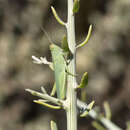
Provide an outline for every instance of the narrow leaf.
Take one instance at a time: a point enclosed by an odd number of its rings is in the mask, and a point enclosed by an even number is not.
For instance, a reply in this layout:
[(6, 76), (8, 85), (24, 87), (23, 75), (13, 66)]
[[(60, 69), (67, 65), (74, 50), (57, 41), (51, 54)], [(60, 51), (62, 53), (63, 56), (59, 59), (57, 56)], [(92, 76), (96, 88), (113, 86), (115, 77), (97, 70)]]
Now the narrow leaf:
[(88, 33), (85, 39), (81, 44), (77, 45), (76, 49), (77, 48), (82, 47), (87, 44), (90, 38), (92, 31), (92, 25), (90, 25), (89, 28)]
[(35, 100), (32, 102), (34, 102), (41, 105), (48, 107), (52, 109), (61, 109), (61, 107), (60, 106), (56, 106), (48, 104), (44, 102), (42, 101), (44, 100)]
[(55, 122), (51, 120), (51, 130), (58, 130), (57, 127), (56, 123)]
[(64, 26), (65, 26), (65, 22), (64, 22), (61, 20), (53, 6), (51, 6), (51, 9), (54, 16), (58, 23)]
[(107, 119), (110, 120), (111, 118), (111, 111), (109, 103), (105, 101), (104, 104), (105, 114)]
[(56, 92), (56, 83), (54, 83), (50, 96), (54, 96)]
[(82, 77), (81, 81), (78, 87), (76, 88), (84, 88), (88, 83), (88, 74), (89, 73), (85, 72)]
[(56, 84), (56, 90), (58, 98), (63, 99), (65, 98), (66, 92), (66, 74), (65, 70), (66, 68), (66, 64), (65, 60), (63, 56), (63, 52), (61, 48), (54, 44), (51, 44), (50, 48), (52, 56), (53, 63), (54, 67), (55, 78)]

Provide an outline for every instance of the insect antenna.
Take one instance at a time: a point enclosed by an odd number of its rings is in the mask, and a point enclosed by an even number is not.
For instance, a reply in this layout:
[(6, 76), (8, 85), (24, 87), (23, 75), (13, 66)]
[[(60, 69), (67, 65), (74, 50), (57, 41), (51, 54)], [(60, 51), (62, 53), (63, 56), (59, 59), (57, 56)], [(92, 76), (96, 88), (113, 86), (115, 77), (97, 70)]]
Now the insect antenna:
[(44, 33), (50, 43), (54, 43), (53, 42), (48, 33), (45, 29), (46, 28), (41, 27), (41, 29)]

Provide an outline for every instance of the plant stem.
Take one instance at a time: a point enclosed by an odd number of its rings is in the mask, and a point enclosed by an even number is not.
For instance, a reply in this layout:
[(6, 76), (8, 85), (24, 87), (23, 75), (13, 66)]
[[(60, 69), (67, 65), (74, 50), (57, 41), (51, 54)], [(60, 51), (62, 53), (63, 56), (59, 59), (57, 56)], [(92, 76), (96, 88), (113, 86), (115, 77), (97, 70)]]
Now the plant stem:
[[(68, 74), (67, 83), (68, 83), (67, 86), (67, 100), (66, 98), (67, 106), (66, 112), (67, 114), (67, 130), (77, 130), (77, 97), (75, 89), (76, 87), (76, 81), (75, 76), (69, 75)], [(76, 50), (75, 45), (76, 47), (75, 40), (75, 21), (74, 16), (72, 11), (73, 9), (73, 0), (68, 0), (68, 17), (66, 26), (67, 28), (67, 34), (68, 44), (69, 48), (72, 53), (73, 57), (68, 66), (68, 68), (69, 72), (75, 75), (76, 73)]]

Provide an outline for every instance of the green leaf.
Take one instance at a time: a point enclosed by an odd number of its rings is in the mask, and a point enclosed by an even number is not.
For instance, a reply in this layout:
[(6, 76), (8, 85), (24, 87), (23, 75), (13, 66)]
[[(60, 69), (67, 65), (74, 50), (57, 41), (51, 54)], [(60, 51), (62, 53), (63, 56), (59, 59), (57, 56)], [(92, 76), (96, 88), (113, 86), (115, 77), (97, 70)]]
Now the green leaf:
[(65, 36), (64, 35), (61, 46), (64, 52), (69, 52), (68, 42), (67, 41), (67, 37)]
[(106, 100), (104, 103), (105, 114), (107, 119), (110, 120), (111, 118), (111, 114), (112, 116), (110, 106), (108, 102)]
[(73, 13), (77, 13), (79, 11), (80, 5), (80, 1), (79, 0), (75, 0), (74, 3), (73, 9)]
[(54, 67), (55, 78), (56, 84), (56, 90), (58, 98), (63, 99), (65, 98), (66, 92), (66, 71), (65, 73), (66, 68), (66, 64), (65, 60), (63, 56), (63, 52), (61, 48), (54, 44), (51, 44), (50, 47), (51, 52), (52, 56), (52, 59)]
[(53, 121), (51, 121), (51, 130), (58, 130), (57, 127), (56, 123)]
[(54, 83), (50, 96), (54, 96), (56, 92), (56, 83)]
[(88, 83), (88, 74), (89, 73), (85, 72), (82, 77), (80, 84), (77, 88), (84, 88)]

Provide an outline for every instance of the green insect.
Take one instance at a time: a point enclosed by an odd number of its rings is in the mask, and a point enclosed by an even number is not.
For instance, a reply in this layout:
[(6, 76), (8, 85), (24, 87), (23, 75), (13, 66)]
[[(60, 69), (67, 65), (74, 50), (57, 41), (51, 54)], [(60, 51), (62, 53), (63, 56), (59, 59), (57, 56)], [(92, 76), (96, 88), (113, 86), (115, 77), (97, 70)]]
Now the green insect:
[(52, 62), (54, 62), (50, 65), (49, 66), (53, 71), (54, 69), (55, 81), (51, 94), (51, 96), (54, 96), (56, 91), (57, 95), (57, 97), (60, 99), (64, 99), (66, 95), (66, 89), (67, 85), (66, 87), (67, 74), (66, 71), (67, 73), (66, 69), (67, 71), (66, 67), (67, 69), (67, 62), (66, 60), (69, 54), (69, 50), (67, 40), (67, 38), (66, 35), (63, 39), (61, 47), (62, 45), (62, 48), (61, 48), (58, 46), (54, 44), (53, 43), (45, 29), (43, 27), (42, 29), (43, 31), (47, 37), (50, 43), (52, 43), (50, 46), (50, 48), (52, 56)]
[[(52, 56), (53, 65), (55, 77), (55, 84), (53, 88), (53, 90), (55, 90), (56, 90), (58, 98), (60, 99), (64, 99), (66, 95), (67, 75), (75, 76), (77, 75), (71, 74), (68, 70), (67, 65), (69, 64), (68, 60), (71, 60), (72, 54), (71, 56), (71, 52), (66, 48), (69, 46), (65, 45), (61, 47), (63, 48), (61, 48), (58, 46), (54, 44), (51, 44), (50, 47), (51, 52)], [(78, 88), (83, 88), (87, 85), (88, 81), (88, 76), (87, 71), (85, 74), (84, 72), (83, 78), (82, 76), (81, 82), (79, 86), (76, 87)], [(53, 93), (50, 95), (54, 95), (54, 91), (51, 92)], [(64, 40), (65, 42), (65, 37)]]
[[(51, 52), (52, 56), (52, 59), (53, 63), (51, 65), (51, 69), (54, 70), (55, 79), (55, 83), (52, 90), (51, 95), (52, 96), (56, 95), (55, 94), (55, 92), (57, 93), (57, 97), (60, 99), (64, 99), (66, 95), (67, 81), (67, 75), (75, 76), (77, 75), (71, 74), (68, 70), (68, 65), (71, 60), (73, 57), (73, 56), (70, 50), (69, 49), (68, 45), (67, 38), (68, 37), (64, 36), (61, 46), (61, 48), (58, 46), (54, 44), (51, 44), (50, 47)], [(86, 73), (83, 77), (81, 84), (77, 87), (80, 88), (81, 88), (88, 82), (84, 81), (87, 79), (87, 75)], [(45, 30), (43, 28), (43, 30), (48, 38), (48, 40), (51, 42), (49, 43), (53, 43), (52, 41)]]
[(56, 90), (58, 98), (63, 99), (65, 98), (66, 92), (66, 75), (67, 77), (66, 68), (66, 62), (64, 57), (63, 56), (63, 50), (61, 48), (54, 44), (52, 44), (51, 43), (50, 48), (51, 51), (53, 64), (55, 77), (56, 86)]

